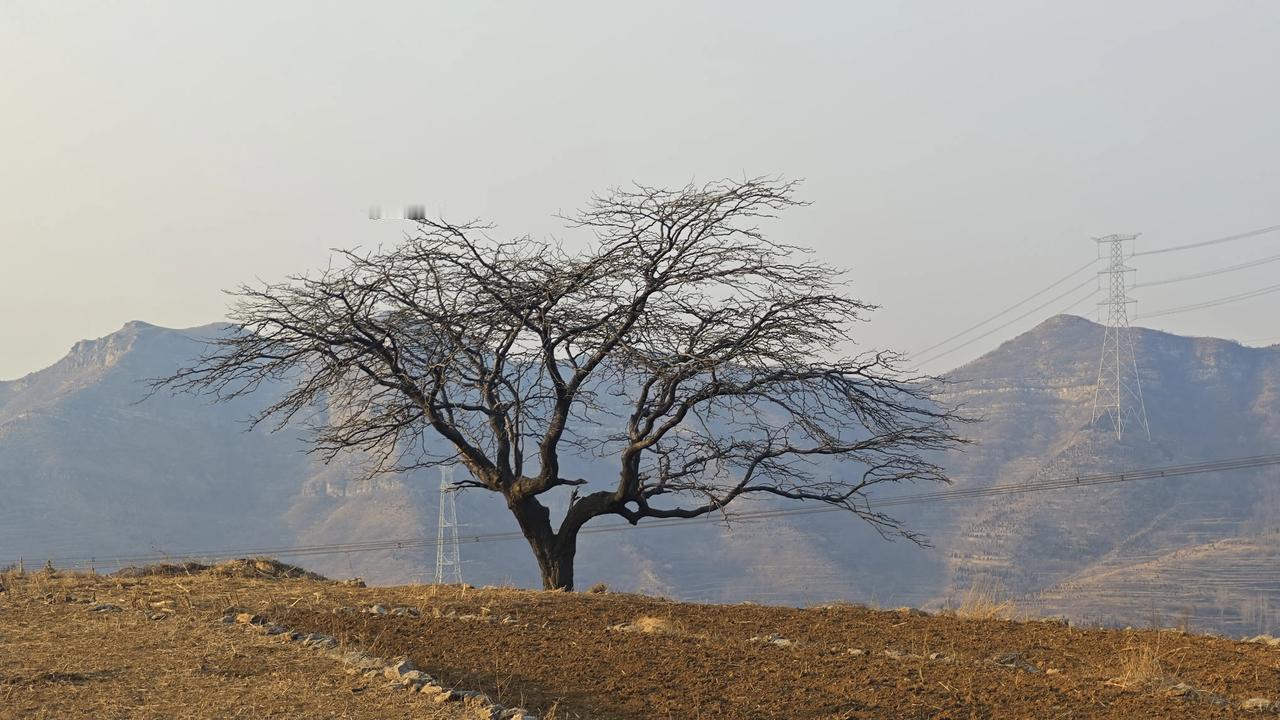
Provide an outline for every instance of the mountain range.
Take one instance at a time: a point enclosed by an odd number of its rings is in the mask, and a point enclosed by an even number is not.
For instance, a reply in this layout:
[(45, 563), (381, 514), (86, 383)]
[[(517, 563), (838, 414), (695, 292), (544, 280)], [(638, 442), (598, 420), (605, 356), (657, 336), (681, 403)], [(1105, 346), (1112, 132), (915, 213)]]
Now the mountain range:
[[(1007, 598), (1031, 615), (1063, 615), (1082, 622), (1180, 624), (1228, 633), (1261, 633), (1280, 628), (1280, 470), (1269, 468), (896, 506), (893, 513), (928, 536), (932, 547), (887, 541), (851, 515), (831, 513), (632, 529), (583, 536), (579, 557), (578, 582), (704, 601), (804, 604), (837, 600), (935, 608), (958, 604), (974, 588)], [(176, 331), (133, 321), (106, 337), (77, 343), (64, 358), (47, 368), (0, 386), (0, 562), (55, 563), (110, 569), (126, 558), (225, 554), (266, 549), (330, 576), (358, 575), (377, 583), (431, 581), (440, 479), (429, 471), (362, 479), (357, 456), (325, 464), (308, 454), (300, 430), (248, 430), (245, 420), (278, 390), (267, 387), (251, 398), (215, 405), (189, 395), (150, 394), (146, 381), (191, 362), (220, 325)], [(1280, 346), (1253, 348), (1223, 339), (1183, 337), (1142, 328), (1133, 334), (1151, 436), (1133, 426), (1119, 439), (1110, 424), (1093, 421), (1093, 399), (1103, 327), (1077, 316), (1057, 316), (949, 373), (944, 399), (982, 421), (964, 428), (974, 444), (942, 459), (960, 489), (1280, 452)], [(473, 539), (517, 529), (499, 498), (469, 490), (457, 496), (464, 575), (473, 584), (537, 585), (536, 567), (523, 540)], [(389, 539), (407, 542), (332, 553), (322, 546)], [(600, 459), (578, 458), (583, 478), (611, 470)]]

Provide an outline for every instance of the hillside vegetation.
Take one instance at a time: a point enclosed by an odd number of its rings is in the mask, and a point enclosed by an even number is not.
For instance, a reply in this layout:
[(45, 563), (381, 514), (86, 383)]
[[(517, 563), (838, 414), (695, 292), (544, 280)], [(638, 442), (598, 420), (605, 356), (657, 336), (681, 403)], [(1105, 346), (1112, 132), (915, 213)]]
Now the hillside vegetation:
[(1080, 629), (1055, 621), (1017, 621), (1018, 609), (988, 596), (969, 597), (963, 607), (942, 615), (834, 604), (803, 609), (752, 605), (701, 605), (606, 591), (572, 593), (424, 585), (372, 588), (318, 579), (270, 562), (244, 562), (224, 567), (172, 566), (113, 577), (49, 572), (7, 573), (0, 600), (0, 717), (505, 717), (637, 719), (644, 718), (1207, 718), (1252, 716), (1274, 712), (1280, 680), (1280, 649), (1262, 637), (1250, 643), (1168, 630)]

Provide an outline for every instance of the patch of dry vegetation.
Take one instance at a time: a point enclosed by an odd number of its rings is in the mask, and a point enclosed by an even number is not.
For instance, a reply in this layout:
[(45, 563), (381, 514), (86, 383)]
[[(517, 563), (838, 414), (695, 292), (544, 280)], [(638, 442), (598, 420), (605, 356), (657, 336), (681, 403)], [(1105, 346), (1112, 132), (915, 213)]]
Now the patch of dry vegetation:
[(611, 630), (652, 634), (659, 634), (674, 635), (685, 634), (685, 629), (682, 624), (672, 619), (647, 615), (643, 615), (630, 622), (610, 626)]
[(959, 618), (984, 621), (995, 620), (1013, 620), (1016, 614), (1016, 606), (1006, 595), (1000, 585), (994, 582), (983, 582), (971, 586), (962, 597), (960, 603), (949, 613)]
[(1176, 675), (1176, 668), (1171, 668), (1166, 665), (1189, 648), (1186, 644), (1171, 648), (1163, 647), (1168, 631), (1154, 631), (1154, 638), (1151, 633), (1134, 636), (1133, 640), (1118, 652), (1112, 672), (1113, 676), (1107, 683), (1126, 690), (1152, 688), (1170, 679), (1170, 675)]
[(208, 573), (217, 577), (234, 578), (287, 579), (304, 579), (322, 581), (328, 580), (321, 575), (307, 571), (297, 566), (282, 563), (272, 558), (242, 558), (211, 565), (207, 565), (195, 562), (186, 562), (174, 564), (165, 563), (148, 565), (139, 567), (125, 567), (114, 573), (114, 577), (152, 577), (157, 576), (168, 577)]
[(1115, 667), (1115, 676), (1108, 682), (1123, 689), (1129, 689), (1151, 686), (1164, 677), (1165, 672), (1159, 651), (1150, 643), (1144, 642), (1137, 645), (1123, 648), (1118, 656)]

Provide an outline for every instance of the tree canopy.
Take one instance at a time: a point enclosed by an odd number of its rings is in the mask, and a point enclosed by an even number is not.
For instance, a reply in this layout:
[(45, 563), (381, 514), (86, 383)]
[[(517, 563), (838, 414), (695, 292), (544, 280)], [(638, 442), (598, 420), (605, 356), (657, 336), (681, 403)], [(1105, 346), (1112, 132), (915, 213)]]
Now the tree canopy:
[[(846, 294), (841, 270), (815, 260), (809, 250), (769, 238), (759, 224), (800, 203), (793, 182), (764, 178), (668, 189), (634, 186), (595, 197), (565, 222), (589, 240), (580, 248), (530, 239), (494, 240), (490, 225), (421, 218), (404, 242), (392, 248), (338, 251), (330, 267), (277, 282), (240, 286), (229, 314), (235, 326), (198, 361), (160, 384), (229, 399), (281, 381), (288, 389), (254, 421), (308, 422), (315, 451), (327, 459), (347, 451), (367, 452), (372, 473), (460, 462), (471, 476), (460, 484), (502, 494), (533, 549), (547, 588), (571, 588), (578, 531), (593, 518), (614, 514), (634, 524), (649, 518), (692, 518), (721, 511), (741, 497), (758, 496), (824, 503), (848, 510), (887, 534), (916, 535), (873, 505), (867, 490), (878, 484), (907, 481), (947, 482), (936, 455), (964, 441), (955, 430), (964, 418), (935, 402), (936, 381), (904, 372), (900, 355), (883, 350), (839, 355), (840, 347), (853, 347), (853, 330), (875, 307)], [(567, 477), (566, 458), (583, 454), (614, 459), (615, 476)], [(569, 486), (569, 509), (556, 522), (539, 496)]]

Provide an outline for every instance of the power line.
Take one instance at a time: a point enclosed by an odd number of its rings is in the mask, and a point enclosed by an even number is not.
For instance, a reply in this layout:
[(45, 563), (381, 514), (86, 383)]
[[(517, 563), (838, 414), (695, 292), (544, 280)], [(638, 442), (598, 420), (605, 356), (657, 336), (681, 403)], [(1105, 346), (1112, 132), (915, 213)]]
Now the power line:
[(1274, 255), (1268, 257), (1227, 267), (1161, 280), (1138, 283), (1132, 287), (1137, 288), (1142, 288), (1162, 285), (1209, 277), (1254, 267), (1265, 264), (1280, 261), (1280, 255)]
[[(958, 351), (1034, 314), (1091, 284), (1096, 282), (1096, 278), (1090, 278), (1066, 291), (1002, 324), (995, 327), (952, 348), (933, 355), (922, 360), (916, 361), (916, 365), (923, 365)], [(1093, 292), (1075, 301), (1070, 307), (1074, 307), (1084, 300), (1096, 294), (1101, 290), (1095, 288)]]
[[(925, 355), (975, 331), (1057, 287), (1096, 264), (1100, 258), (1095, 258), (1029, 296), (983, 320), (916, 352), (915, 355)], [(1130, 257), (1165, 253), (1214, 245), (1259, 236), (1280, 230), (1279, 224), (1234, 235), (1177, 246), (1132, 253)], [(1178, 282), (1235, 271), (1280, 260), (1280, 254), (1239, 265), (1180, 277), (1137, 284), (1133, 287), (1147, 287)], [(1036, 312), (1033, 310), (998, 326), (949, 350), (938, 353), (916, 363), (922, 365), (945, 356), (993, 334)], [(1070, 290), (1036, 309), (1041, 309), (1070, 294)], [(1135, 318), (1152, 317), (1156, 314), (1145, 314)]]
[(1083, 303), (1094, 297), (1101, 292), (1100, 287), (1076, 300), (1071, 304), (1057, 311), (1055, 314), (1065, 314), (1069, 313)]
[(974, 325), (967, 328), (943, 340), (921, 350), (917, 353), (923, 355), (973, 331), (1025, 304), (1081, 273), (1098, 262), (1098, 258), (1094, 258), (1084, 265), (1020, 301), (1006, 308)]
[(1124, 471), (1056, 478), (1034, 483), (1015, 483), (963, 490), (941, 491), (933, 493), (885, 499), (877, 503), (877, 507), (926, 502), (1017, 494), (1075, 487), (1082, 487), (1136, 481), (1140, 480), (1169, 478), (1216, 472), (1280, 465), (1280, 454), (1270, 454), (1160, 467), (1132, 469)]
[(1203, 241), (1165, 248), (1161, 248), (1134, 253), (1133, 256), (1141, 256), (1166, 253), (1214, 245), (1259, 236), (1280, 230), (1280, 224), (1271, 226), (1234, 235)]
[(1136, 315), (1134, 319), (1144, 319), (1164, 316), (1222, 305), (1261, 296), (1280, 291), (1280, 284), (1276, 284), (1243, 293), (1194, 304), (1170, 308), (1158, 311)]
[[(1159, 467), (1133, 469), (1117, 472), (1054, 478), (1035, 482), (1020, 482), (976, 488), (960, 488), (882, 498), (871, 503), (874, 508), (888, 507), (1007, 495), (1153, 479), (1179, 477), (1200, 474), (1280, 465), (1280, 454), (1269, 454)], [(205, 559), (256, 556), (298, 557), (384, 551), (435, 546), (436, 538), (417, 537), (352, 543), (281, 547), (268, 547), (196, 551), (179, 554), (159, 554), (107, 557), (86, 555), (77, 557), (50, 558), (60, 564), (75, 566), (94, 563), (120, 566), (173, 561), (179, 559)], [(628, 524), (612, 524), (583, 527), (580, 534), (595, 534), (678, 526), (686, 527), (720, 523), (724, 520), (749, 521), (832, 512), (846, 512), (847, 508), (823, 505), (818, 507), (748, 511), (727, 514), (725, 518), (709, 517), (701, 520), (659, 519), (633, 526)], [(523, 539), (520, 531), (459, 536), (459, 541), (465, 543), (496, 542)]]

